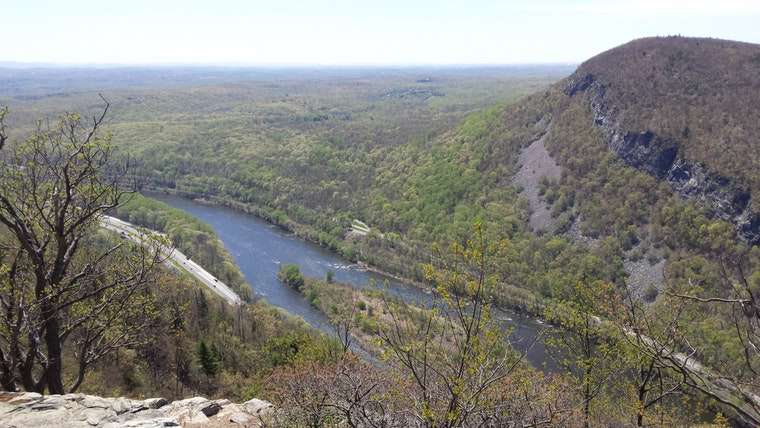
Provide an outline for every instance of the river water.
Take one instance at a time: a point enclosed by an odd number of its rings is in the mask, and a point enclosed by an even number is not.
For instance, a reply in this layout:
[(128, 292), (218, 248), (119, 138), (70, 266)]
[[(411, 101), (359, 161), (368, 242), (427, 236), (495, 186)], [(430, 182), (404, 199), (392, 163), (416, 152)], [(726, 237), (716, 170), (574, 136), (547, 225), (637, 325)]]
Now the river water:
[[(177, 196), (151, 193), (147, 196), (164, 202), (171, 206), (185, 211), (207, 223), (214, 229), (239, 266), (246, 279), (251, 285), (255, 295), (265, 299), (270, 303), (304, 319), (309, 324), (323, 331), (331, 333), (331, 328), (325, 316), (310, 305), (303, 296), (278, 282), (277, 275), (280, 265), (290, 263), (297, 264), (305, 276), (323, 278), (329, 270), (334, 272), (334, 280), (358, 288), (378, 287), (406, 301), (423, 304), (430, 301), (430, 296), (419, 288), (362, 268), (343, 259), (339, 255), (310, 242), (301, 239), (261, 219), (230, 208), (203, 204)], [(533, 340), (546, 327), (538, 321), (509, 312), (499, 312), (494, 315), (506, 326), (512, 329), (511, 340), (516, 349), (522, 351), (527, 350), (527, 360), (535, 367), (553, 371), (556, 365), (547, 356), (543, 342)]]

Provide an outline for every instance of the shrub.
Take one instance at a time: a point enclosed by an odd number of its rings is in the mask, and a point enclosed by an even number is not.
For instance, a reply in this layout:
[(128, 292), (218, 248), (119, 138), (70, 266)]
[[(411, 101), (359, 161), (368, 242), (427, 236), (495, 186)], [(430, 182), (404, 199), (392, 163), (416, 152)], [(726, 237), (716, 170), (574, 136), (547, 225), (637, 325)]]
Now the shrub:
[(288, 286), (299, 292), (304, 283), (304, 278), (298, 266), (294, 264), (286, 264), (282, 265), (278, 273), (278, 278), (283, 284)]
[(316, 308), (318, 308), (319, 300), (317, 291), (312, 288), (309, 288), (307, 292), (306, 297), (310, 304)]
[(359, 325), (362, 332), (366, 334), (375, 334), (378, 330), (378, 325), (376, 320), (372, 318), (366, 317), (362, 317), (359, 321)]
[(659, 291), (655, 285), (651, 284), (650, 285), (646, 287), (644, 291), (643, 298), (646, 302), (654, 302), (657, 297), (659, 293)]

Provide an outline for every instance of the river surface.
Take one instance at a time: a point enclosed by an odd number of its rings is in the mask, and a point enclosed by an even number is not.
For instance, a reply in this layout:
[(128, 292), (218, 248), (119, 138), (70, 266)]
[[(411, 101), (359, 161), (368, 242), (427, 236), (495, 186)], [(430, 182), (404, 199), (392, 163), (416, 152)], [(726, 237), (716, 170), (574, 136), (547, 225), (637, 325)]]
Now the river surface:
[[(337, 254), (310, 242), (301, 239), (261, 219), (230, 208), (203, 204), (173, 195), (152, 193), (147, 196), (164, 202), (171, 206), (185, 211), (207, 223), (214, 229), (239, 266), (246, 279), (251, 285), (255, 295), (265, 299), (270, 303), (304, 319), (307, 323), (325, 332), (333, 333), (326, 317), (308, 303), (306, 299), (296, 291), (282, 285), (276, 277), (281, 264), (296, 263), (305, 276), (323, 278), (329, 270), (334, 272), (334, 280), (361, 289), (373, 287), (382, 289), (406, 301), (423, 305), (431, 300), (430, 295), (419, 288), (362, 268), (345, 260)], [(546, 327), (539, 321), (512, 313), (499, 311), (495, 315), (504, 326), (512, 329), (511, 339), (516, 350), (525, 351), (528, 347), (527, 360), (535, 367), (554, 371), (555, 365), (547, 355), (543, 342), (533, 340)]]

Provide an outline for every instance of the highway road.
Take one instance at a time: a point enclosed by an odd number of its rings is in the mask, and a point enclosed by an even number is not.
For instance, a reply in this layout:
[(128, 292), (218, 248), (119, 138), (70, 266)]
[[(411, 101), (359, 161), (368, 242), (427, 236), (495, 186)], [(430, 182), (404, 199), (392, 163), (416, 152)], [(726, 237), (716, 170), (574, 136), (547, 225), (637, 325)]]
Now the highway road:
[[(191, 275), (210, 290), (224, 299), (231, 305), (240, 305), (244, 302), (234, 291), (195, 262), (191, 260), (184, 254), (175, 248), (163, 247), (162, 252), (169, 259), (165, 262), (185, 271)], [(110, 216), (103, 216), (101, 223), (104, 228), (114, 231), (135, 242), (142, 243), (148, 238), (135, 225)]]

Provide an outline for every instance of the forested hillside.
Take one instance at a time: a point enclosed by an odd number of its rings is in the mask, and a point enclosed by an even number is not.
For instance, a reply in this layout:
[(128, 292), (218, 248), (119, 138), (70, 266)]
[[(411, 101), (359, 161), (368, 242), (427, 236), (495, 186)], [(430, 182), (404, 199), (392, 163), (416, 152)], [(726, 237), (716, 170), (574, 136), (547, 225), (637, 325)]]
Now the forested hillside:
[(238, 398), (249, 397), (264, 387), (257, 380), (269, 374), (278, 366), (296, 361), (327, 361), (337, 348), (336, 343), (312, 330), (305, 323), (262, 302), (234, 306), (203, 289), (194, 279), (171, 268), (162, 248), (171, 244), (164, 236), (149, 234), (137, 243), (101, 226), (101, 215), (116, 210), (143, 224), (162, 229), (172, 239), (210, 264), (210, 268), (245, 292), (250, 288), (212, 230), (196, 219), (156, 202), (133, 197), (130, 189), (121, 187), (124, 180), (110, 175), (129, 166), (127, 161), (114, 157), (109, 135), (100, 131), (108, 104), (90, 125), (75, 114), (62, 116), (52, 125), (41, 127), (23, 140), (8, 137), (4, 109), (0, 113), (0, 257), (0, 387), (5, 391), (23, 390), (40, 393), (63, 394), (84, 391), (106, 395), (154, 396), (160, 394), (178, 398), (190, 393), (217, 394)]

